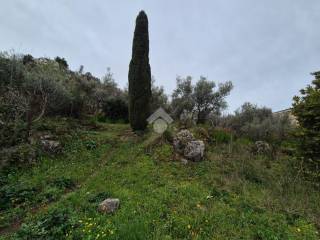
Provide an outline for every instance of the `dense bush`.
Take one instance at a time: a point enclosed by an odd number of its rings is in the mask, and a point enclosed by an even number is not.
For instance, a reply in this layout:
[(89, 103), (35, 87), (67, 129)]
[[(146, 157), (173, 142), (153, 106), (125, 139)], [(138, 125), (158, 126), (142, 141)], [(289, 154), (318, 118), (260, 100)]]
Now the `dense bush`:
[(34, 59), (31, 55), (19, 56), (21, 55), (0, 54), (0, 82), (1, 86), (0, 93), (1, 98), (0, 111), (0, 121), (6, 122), (18, 119), (25, 121), (30, 125), (45, 116), (70, 116), (79, 117), (85, 114), (95, 114), (102, 110), (103, 103), (109, 98), (125, 98), (125, 92), (118, 88), (112, 77), (112, 74), (109, 68), (106, 75), (101, 81), (90, 73), (74, 72), (68, 69), (68, 64), (64, 58), (57, 57), (53, 60), (45, 58)]
[(21, 120), (16, 120), (18, 121), (10, 121), (12, 122), (7, 121), (0, 124), (0, 149), (7, 147), (8, 147), (23, 143), (26, 139), (27, 135), (27, 128), (25, 123)]
[(229, 128), (234, 131), (237, 136), (242, 137), (247, 137), (255, 141), (259, 140), (263, 140), (271, 142), (280, 141), (285, 140), (288, 136), (292, 125), (290, 121), (289, 116), (285, 114), (276, 116), (272, 113), (272, 110), (265, 107), (260, 108), (256, 105), (249, 103), (244, 103), (240, 109), (236, 110), (234, 115), (231, 115), (219, 118), (214, 124), (223, 127)]
[(37, 147), (33, 145), (25, 143), (23, 143), (10, 147), (1, 149), (0, 152), (0, 169), (11, 165), (17, 165), (34, 163), (36, 159), (37, 155)]
[(103, 109), (102, 109), (104, 113), (106, 118), (114, 122), (119, 121), (128, 122), (128, 105), (126, 101), (122, 99), (118, 98), (118, 99), (111, 98), (111, 99), (106, 100), (103, 105)]
[(16, 164), (24, 162), (30, 162), (34, 160), (34, 155), (32, 151), (26, 151), (30, 148), (36, 149), (34, 146), (28, 145), (34, 131), (38, 131), (37, 126), (39, 122), (46, 118), (66, 117), (81, 118), (91, 115), (96, 115), (104, 110), (108, 118), (114, 121), (120, 120), (127, 121), (128, 117), (127, 96), (126, 92), (118, 88), (109, 69), (106, 74), (101, 80), (95, 77), (89, 72), (82, 74), (83, 68), (78, 72), (71, 71), (65, 59), (56, 56), (55, 60), (45, 58), (34, 58), (30, 55), (19, 55), (15, 54), (1, 53), (0, 56), (0, 150), (2, 154), (0, 158), (0, 167), (10, 164)]
[(294, 114), (297, 118), (299, 123), (299, 127), (297, 131), (297, 136), (298, 156), (302, 158), (303, 163), (304, 171), (307, 175), (317, 180), (317, 182), (320, 182), (320, 72), (316, 72), (312, 74), (316, 77), (311, 86), (310, 85), (300, 91), (302, 96), (294, 96), (293, 111)]
[(5, 185), (0, 188), (0, 211), (1, 211), (14, 207), (21, 206), (21, 207), (26, 205), (33, 200), (35, 195), (36, 195), (37, 191), (35, 188), (27, 186), (19, 185)]
[(232, 134), (230, 130), (221, 128), (215, 128), (210, 131), (210, 140), (211, 142), (219, 144), (220, 143), (228, 143), (230, 142), (232, 138)]
[(43, 240), (48, 240), (65, 239), (67, 234), (72, 228), (75, 222), (72, 218), (68, 209), (61, 209), (56, 208), (48, 210), (48, 212), (40, 216), (36, 219), (27, 223), (23, 224), (20, 229), (15, 235), (15, 239), (26, 240), (36, 239)]

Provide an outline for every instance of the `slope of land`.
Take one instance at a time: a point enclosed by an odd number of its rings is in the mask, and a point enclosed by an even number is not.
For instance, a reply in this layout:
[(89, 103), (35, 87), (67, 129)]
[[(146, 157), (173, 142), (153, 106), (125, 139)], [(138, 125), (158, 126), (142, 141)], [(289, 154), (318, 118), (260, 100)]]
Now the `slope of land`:
[[(161, 138), (151, 135), (141, 137), (133, 135), (127, 125), (115, 124), (104, 124), (100, 130), (84, 131), (74, 136), (65, 147), (64, 153), (56, 157), (43, 157), (38, 164), (26, 170), (22, 169), (5, 173), (1, 176), (2, 193), (13, 203), (1, 208), (1, 239), (180, 239), (315, 239), (319, 239), (318, 229), (320, 212), (318, 206), (320, 195), (291, 176), (288, 166), (290, 162), (288, 157), (282, 155), (275, 160), (269, 160), (263, 156), (254, 156), (246, 149), (246, 142), (237, 142), (231, 151), (229, 147), (222, 144), (207, 145), (206, 160), (185, 165), (176, 159), (171, 145)], [(120, 198), (120, 207), (114, 214), (108, 215), (97, 212), (97, 205), (106, 197)]]

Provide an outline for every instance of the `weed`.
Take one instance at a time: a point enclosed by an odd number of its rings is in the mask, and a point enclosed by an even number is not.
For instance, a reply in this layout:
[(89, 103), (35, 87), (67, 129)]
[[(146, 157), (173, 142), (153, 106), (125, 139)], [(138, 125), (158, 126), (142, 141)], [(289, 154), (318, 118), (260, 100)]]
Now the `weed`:
[(26, 223), (22, 224), (21, 228), (15, 235), (15, 239), (20, 240), (38, 239), (41, 240), (48, 240), (65, 239), (66, 234), (71, 230), (75, 223), (75, 222), (72, 218), (68, 209), (63, 209), (53, 208), (46, 213), (42, 214), (35, 219), (30, 220)]

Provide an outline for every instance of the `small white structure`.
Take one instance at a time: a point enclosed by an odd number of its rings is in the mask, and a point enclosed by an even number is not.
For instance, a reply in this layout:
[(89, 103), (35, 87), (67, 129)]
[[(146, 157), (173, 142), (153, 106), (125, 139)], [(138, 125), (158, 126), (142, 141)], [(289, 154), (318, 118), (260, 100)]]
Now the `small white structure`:
[(173, 121), (169, 114), (166, 113), (163, 108), (160, 107), (151, 115), (149, 117), (147, 120), (147, 121), (149, 124), (153, 124), (153, 127), (154, 131), (160, 134), (162, 134), (167, 128), (169, 123), (170, 125)]

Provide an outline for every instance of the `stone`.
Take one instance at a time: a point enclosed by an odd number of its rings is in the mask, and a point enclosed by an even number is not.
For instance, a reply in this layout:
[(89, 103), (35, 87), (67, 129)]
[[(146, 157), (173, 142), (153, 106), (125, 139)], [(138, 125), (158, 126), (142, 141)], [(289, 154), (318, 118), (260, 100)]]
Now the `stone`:
[(181, 161), (182, 164), (187, 165), (188, 164), (188, 160), (184, 158), (182, 158)]
[(112, 213), (116, 211), (119, 207), (120, 203), (120, 200), (116, 198), (107, 198), (99, 204), (98, 210), (103, 213)]
[(41, 138), (39, 139), (44, 140), (50, 140), (51, 139), (52, 141), (53, 137), (53, 136), (49, 134), (45, 134), (39, 137)]
[(263, 141), (256, 141), (253, 147), (252, 152), (256, 153), (257, 154), (269, 154), (271, 152), (271, 148), (269, 144), (267, 142)]
[(177, 133), (173, 140), (173, 146), (175, 150), (176, 151), (182, 154), (184, 151), (184, 149), (188, 143), (196, 139), (194, 137), (192, 134), (189, 130), (184, 129)]
[(48, 153), (57, 153), (61, 151), (62, 149), (60, 142), (55, 140), (40, 140), (41, 145), (43, 150)]
[(199, 140), (194, 140), (196, 141), (191, 141), (187, 143), (186, 147), (184, 149), (184, 154), (183, 152), (184, 157), (192, 161), (200, 161), (202, 160), (204, 155), (205, 145), (203, 141)]

